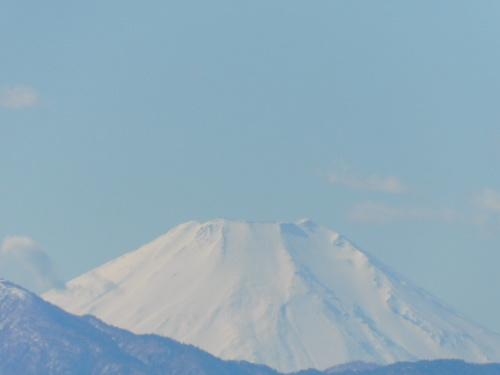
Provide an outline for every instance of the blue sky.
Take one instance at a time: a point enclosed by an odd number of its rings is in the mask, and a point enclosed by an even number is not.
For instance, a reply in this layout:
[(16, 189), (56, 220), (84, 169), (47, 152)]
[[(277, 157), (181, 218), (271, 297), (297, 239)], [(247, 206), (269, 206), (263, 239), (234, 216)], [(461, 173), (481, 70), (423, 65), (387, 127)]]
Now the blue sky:
[(500, 96), (499, 3), (494, 1), (376, 1), (243, 1), (163, 1), (49, 2), (0, 0), (0, 211), (1, 269), (5, 276), (38, 290), (75, 276), (150, 241), (176, 225), (192, 219), (204, 221), (219, 217), (260, 221), (295, 221), (307, 217), (340, 233), (484, 326), (499, 331), (500, 197)]

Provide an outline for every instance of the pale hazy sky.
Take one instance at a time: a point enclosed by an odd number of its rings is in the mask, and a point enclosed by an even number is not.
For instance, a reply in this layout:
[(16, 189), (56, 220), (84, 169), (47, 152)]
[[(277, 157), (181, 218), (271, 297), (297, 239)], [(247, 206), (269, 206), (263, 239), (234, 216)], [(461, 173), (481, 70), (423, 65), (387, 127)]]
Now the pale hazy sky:
[[(500, 176), (498, 169), (500, 158), (500, 3), (496, 1), (204, 1), (26, 1), (0, 0), (0, 241), (0, 262), (3, 275), (38, 290), (75, 276), (150, 241), (176, 225), (192, 219), (204, 221), (219, 217), (260, 221), (295, 221), (307, 217), (340, 233), (482, 325), (500, 332)], [(59, 266), (59, 279), (53, 272)]]

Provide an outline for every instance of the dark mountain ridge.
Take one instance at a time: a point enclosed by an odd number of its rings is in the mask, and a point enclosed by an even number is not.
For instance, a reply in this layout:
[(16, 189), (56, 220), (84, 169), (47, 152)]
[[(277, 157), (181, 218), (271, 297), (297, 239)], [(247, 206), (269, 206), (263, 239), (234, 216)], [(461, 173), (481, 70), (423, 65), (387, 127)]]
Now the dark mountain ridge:
[(178, 374), (195, 375), (199, 374), (242, 375), (274, 375), (278, 373), (264, 366), (233, 362), (226, 362), (190, 345), (181, 344), (170, 339), (154, 335), (135, 335), (129, 332), (109, 326), (92, 316), (79, 317), (68, 313), (57, 307), (43, 300), (34, 294), (12, 283), (2, 280), (0, 284), (0, 375), (13, 374), (125, 374)]
[[(89, 374), (102, 375), (106, 374), (123, 375), (280, 375), (277, 371), (265, 366), (241, 361), (223, 361), (191, 345), (182, 344), (171, 339), (155, 335), (138, 335), (109, 325), (90, 315), (80, 317), (70, 314), (40, 298), (36, 295), (8, 281), (0, 280), (0, 375), (7, 375), (42, 375), (60, 374), (83, 375)], [(311, 370), (299, 371), (296, 375), (324, 375), (328, 374), (345, 375), (487, 375), (500, 374), (500, 364), (477, 365), (453, 360), (437, 360), (433, 361), (404, 362), (382, 367), (373, 364), (355, 363), (339, 366), (323, 371)]]

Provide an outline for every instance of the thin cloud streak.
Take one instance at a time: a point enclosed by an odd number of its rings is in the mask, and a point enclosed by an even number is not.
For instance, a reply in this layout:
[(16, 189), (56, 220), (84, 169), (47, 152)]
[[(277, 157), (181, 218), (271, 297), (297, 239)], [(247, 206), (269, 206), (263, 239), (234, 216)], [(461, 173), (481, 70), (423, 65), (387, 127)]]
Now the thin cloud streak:
[(327, 176), (329, 183), (337, 185), (342, 185), (355, 190), (364, 191), (383, 192), (393, 194), (400, 194), (408, 192), (410, 190), (408, 186), (403, 183), (397, 176), (380, 176), (375, 174), (370, 176), (359, 176), (349, 171), (349, 169), (345, 163), (335, 163), (333, 169), (329, 171)]
[(40, 103), (40, 97), (38, 93), (32, 88), (28, 86), (20, 85), (16, 85), (11, 87), (4, 87), (0, 88), (0, 107), (17, 110), (31, 108), (38, 106)]
[(449, 221), (454, 221), (461, 220), (464, 215), (456, 210), (448, 208), (435, 209), (426, 207), (416, 207), (404, 208), (391, 206), (383, 203), (368, 201), (356, 205), (348, 212), (347, 217), (351, 222), (362, 223), (384, 224), (404, 219), (419, 219)]
[(444, 207), (440, 208), (422, 207), (407, 207), (393, 206), (381, 202), (367, 201), (356, 204), (347, 212), (347, 219), (352, 222), (359, 223), (385, 224), (397, 221), (412, 219), (444, 221), (451, 222), (453, 221), (475, 226), (491, 234), (500, 233), (500, 192), (487, 188), (473, 195), (471, 201), (472, 204), (468, 210), (462, 211), (451, 208)]

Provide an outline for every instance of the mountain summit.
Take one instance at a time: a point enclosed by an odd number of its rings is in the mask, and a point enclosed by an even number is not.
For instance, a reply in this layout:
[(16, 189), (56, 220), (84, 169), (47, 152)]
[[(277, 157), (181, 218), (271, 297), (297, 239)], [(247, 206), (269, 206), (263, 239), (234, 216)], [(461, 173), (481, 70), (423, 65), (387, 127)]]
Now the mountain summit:
[(331, 366), (357, 360), (368, 362), (387, 363), (420, 359), (457, 358), (473, 362), (500, 361), (500, 336), (477, 326), (443, 303), (338, 234), (307, 220), (296, 223), (264, 223), (234, 222), (220, 219), (204, 223), (192, 221), (179, 226), (141, 248), (103, 265), (69, 282), (66, 290), (49, 291), (43, 298), (73, 313), (94, 315), (108, 323), (139, 333), (155, 333), (197, 346), (224, 359), (241, 359), (270, 366), (284, 372), (310, 368), (324, 369)]

